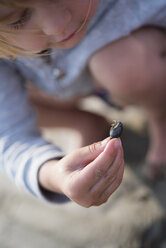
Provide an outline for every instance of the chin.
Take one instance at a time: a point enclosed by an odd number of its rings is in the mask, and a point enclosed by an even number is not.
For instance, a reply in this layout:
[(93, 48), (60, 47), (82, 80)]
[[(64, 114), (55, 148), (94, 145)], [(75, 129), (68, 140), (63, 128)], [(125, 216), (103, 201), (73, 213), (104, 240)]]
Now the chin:
[(68, 41), (60, 43), (56, 43), (56, 45), (55, 45), (50, 48), (64, 49), (69, 49), (74, 47), (78, 45), (82, 39), (81, 40), (77, 41), (79, 40), (75, 41), (77, 40), (73, 41), (68, 42), (70, 41), (66, 42)]

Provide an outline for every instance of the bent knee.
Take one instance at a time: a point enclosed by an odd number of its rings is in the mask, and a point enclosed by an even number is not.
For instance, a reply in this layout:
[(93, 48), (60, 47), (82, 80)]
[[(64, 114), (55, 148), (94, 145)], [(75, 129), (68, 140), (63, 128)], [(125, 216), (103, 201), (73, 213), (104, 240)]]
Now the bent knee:
[(107, 89), (110, 93), (117, 95), (123, 93), (134, 94), (136, 90), (138, 94), (143, 92), (142, 91), (149, 91), (149, 85), (156, 87), (159, 81), (165, 85), (166, 79), (166, 33), (165, 33), (159, 29), (151, 28), (143, 28), (134, 32), (129, 36), (112, 43), (106, 46), (94, 54), (89, 62), (89, 68), (97, 82)]

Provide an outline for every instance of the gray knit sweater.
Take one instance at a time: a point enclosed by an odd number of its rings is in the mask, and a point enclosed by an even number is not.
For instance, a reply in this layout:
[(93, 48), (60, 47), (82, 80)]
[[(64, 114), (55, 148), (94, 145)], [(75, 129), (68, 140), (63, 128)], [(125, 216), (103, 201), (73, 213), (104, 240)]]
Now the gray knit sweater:
[[(49, 62), (42, 58), (30, 59), (17, 59), (13, 62), (3, 59), (0, 60), (0, 167), (20, 186), (26, 189), (34, 195), (49, 202), (64, 202), (68, 199), (64, 196), (57, 194), (47, 192), (43, 193), (40, 189), (37, 177), (40, 166), (47, 161), (54, 158), (64, 156), (63, 152), (54, 145), (46, 141), (42, 136), (36, 126), (36, 116), (34, 111), (28, 101), (26, 83), (29, 80), (43, 91), (60, 98), (70, 98), (76, 95), (84, 95), (92, 93), (94, 89), (93, 83), (89, 74), (87, 67), (88, 60), (94, 52), (111, 42), (130, 34), (132, 31), (145, 25), (150, 25), (162, 27), (166, 27), (166, 0), (99, 0), (99, 6), (96, 14), (90, 24), (87, 34), (81, 43), (74, 48), (63, 51), (54, 49), (51, 56), (49, 58)], [(66, 73), (60, 78), (59, 73), (62, 70)]]

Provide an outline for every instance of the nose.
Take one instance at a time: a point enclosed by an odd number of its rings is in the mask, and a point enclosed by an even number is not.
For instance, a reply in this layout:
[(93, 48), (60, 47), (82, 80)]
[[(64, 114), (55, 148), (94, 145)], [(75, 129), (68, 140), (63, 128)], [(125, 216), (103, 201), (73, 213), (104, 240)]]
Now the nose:
[(72, 17), (72, 16), (69, 10), (59, 6), (60, 7), (53, 5), (55, 6), (52, 6), (46, 7), (41, 10), (41, 20), (42, 30), (44, 34), (49, 36), (54, 35), (59, 35), (63, 34), (68, 27), (71, 21)]

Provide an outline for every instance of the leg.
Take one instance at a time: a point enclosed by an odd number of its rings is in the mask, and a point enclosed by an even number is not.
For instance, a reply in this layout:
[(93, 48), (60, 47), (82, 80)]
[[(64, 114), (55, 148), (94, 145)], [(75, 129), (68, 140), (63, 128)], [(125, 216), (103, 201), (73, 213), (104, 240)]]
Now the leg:
[(101, 116), (86, 111), (80, 110), (77, 106), (79, 102), (79, 98), (71, 101), (62, 101), (58, 100), (40, 92), (36, 89), (31, 87), (29, 90), (29, 96), (31, 104), (36, 108), (37, 112), (37, 125), (40, 127), (48, 127), (46, 128), (55, 127), (62, 127), (76, 130), (79, 134), (79, 142), (77, 142), (79, 147), (91, 144), (91, 143), (99, 141), (108, 136), (109, 132), (110, 125), (108, 121)]
[(147, 155), (147, 159), (149, 162), (158, 164), (162, 163), (166, 163), (166, 33), (164, 30), (150, 27), (146, 27), (134, 32), (129, 36), (106, 46), (95, 54), (91, 59), (89, 63), (89, 66), (92, 73), (97, 82), (107, 89), (116, 103), (123, 106), (133, 104), (141, 106), (146, 110), (149, 124), (150, 144), (149, 151)]

